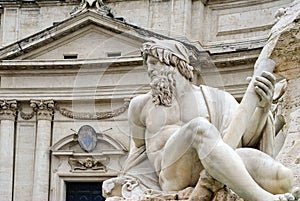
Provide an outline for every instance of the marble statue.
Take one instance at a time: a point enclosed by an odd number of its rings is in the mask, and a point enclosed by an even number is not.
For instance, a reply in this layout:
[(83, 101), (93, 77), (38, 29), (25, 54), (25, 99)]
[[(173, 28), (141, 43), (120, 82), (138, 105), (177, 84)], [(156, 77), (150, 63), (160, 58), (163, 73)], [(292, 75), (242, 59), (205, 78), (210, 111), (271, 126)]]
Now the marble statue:
[(274, 91), (275, 78), (271, 72), (264, 71), (254, 76), (251, 82), (252, 91), (248, 89), (240, 105), (229, 93), (206, 86), (196, 86), (191, 83), (193, 76), (193, 68), (189, 63), (189, 56), (188, 51), (182, 43), (171, 40), (154, 40), (143, 44), (142, 52), (150, 80), (151, 92), (133, 98), (130, 104), (128, 118), (131, 131), (131, 149), (122, 175), (104, 182), (103, 187), (103, 193), (110, 198), (106, 200), (141, 200), (148, 197), (161, 197), (166, 199), (212, 200), (211, 192), (215, 193), (225, 186), (247, 201), (264, 201), (295, 200), (299, 199), (291, 193), (293, 175), (290, 169), (277, 162), (272, 158), (275, 130), (273, 118), (270, 110)]

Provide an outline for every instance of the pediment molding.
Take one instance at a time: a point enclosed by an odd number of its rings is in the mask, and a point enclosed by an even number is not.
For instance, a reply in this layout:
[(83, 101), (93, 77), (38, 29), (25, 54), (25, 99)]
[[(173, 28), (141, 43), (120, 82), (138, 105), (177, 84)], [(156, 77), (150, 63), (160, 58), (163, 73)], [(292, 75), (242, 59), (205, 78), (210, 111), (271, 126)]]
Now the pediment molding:
[(77, 31), (82, 29), (87, 26), (92, 24), (96, 26), (110, 31), (117, 34), (122, 33), (131, 33), (126, 35), (127, 37), (131, 37), (138, 41), (145, 41), (145, 39), (140, 36), (132, 31), (132, 27), (128, 24), (109, 17), (100, 15), (90, 10), (88, 10), (83, 13), (74, 17), (69, 18), (46, 29), (42, 31), (14, 43), (5, 47), (0, 50), (0, 59), (5, 60), (10, 60), (20, 56), (28, 53), (38, 48), (42, 47), (59, 39), (69, 35)]
[[(95, 11), (91, 10), (87, 10), (77, 15), (72, 17), (71, 17), (50, 27), (16, 42), (0, 49), (0, 60), (10, 60), (24, 57), (24, 55), (56, 41), (82, 29), (90, 25), (106, 30), (112, 33), (118, 34), (122, 34), (124, 37), (141, 44), (147, 41), (152, 37), (158, 39), (171, 39), (170, 37), (159, 34), (125, 22), (109, 16), (101, 15)], [(190, 54), (191, 62), (199, 57), (200, 53), (196, 47), (189, 43), (183, 42), (186, 47), (190, 50)]]
[(97, 140), (100, 145), (98, 146), (101, 146), (101, 141), (107, 143), (113, 147), (113, 149), (105, 150), (101, 152), (89, 153), (84, 152), (84, 151), (80, 152), (76, 152), (70, 149), (66, 149), (65, 147), (69, 147), (72, 148), (72, 146), (77, 145), (78, 141), (78, 135), (75, 133), (66, 136), (61, 139), (52, 146), (50, 148), (51, 152), (52, 150), (52, 155), (59, 156), (82, 156), (99, 155), (109, 155), (114, 154), (121, 155), (125, 155), (128, 150), (126, 147), (111, 137), (102, 133), (97, 133)]
[[(107, 67), (109, 65), (110, 69), (105, 68), (105, 71), (112, 69), (115, 67), (124, 66), (123, 70), (127, 66), (132, 66), (141, 65), (143, 64), (143, 60), (141, 56), (138, 57), (134, 56), (131, 57), (109, 58), (98, 59), (94, 59), (62, 60), (55, 60), (51, 61), (47, 60), (5, 60), (1, 61), (0, 70), (30, 70), (43, 69), (41, 70), (50, 69), (76, 69), (80, 68), (85, 65), (89, 65), (90, 68), (94, 67), (98, 69), (102, 66)], [(123, 69), (115, 69), (118, 70), (118, 71)]]
[[(96, 146), (93, 150), (89, 151), (83, 149), (82, 145), (83, 135), (90, 135), (86, 133), (84, 134), (74, 133), (66, 136), (59, 140), (54, 145), (50, 147), (51, 154), (53, 158), (53, 164), (55, 168), (58, 172), (62, 172), (89, 173), (112, 173), (121, 168), (121, 163), (128, 154), (128, 149), (122, 144), (111, 137), (103, 133), (95, 133), (96, 141)], [(84, 143), (88, 143), (90, 139), (86, 136)], [(60, 169), (61, 162), (65, 164), (65, 168)]]
[[(92, 10), (88, 10), (73, 17), (71, 17), (44, 30), (16, 42), (1, 49), (0, 50), (0, 60), (10, 60), (30, 52), (31, 51), (44, 46), (52, 42), (75, 32), (89, 25), (94, 25), (110, 31), (113, 33), (119, 34), (124, 33), (126, 37), (142, 42), (146, 41), (148, 36), (156, 37), (161, 39), (166, 37), (152, 32), (148, 33), (150, 31), (144, 30), (144, 31), (140, 28), (122, 21), (106, 16), (100, 15)], [(141, 29), (137, 31), (136, 29)]]
[[(36, 60), (45, 59), (52, 60), (57, 59), (59, 60), (64, 58), (65, 53), (78, 56), (76, 60), (81, 59), (87, 60), (88, 59), (105, 59), (109, 58), (108, 55), (109, 52), (120, 52), (122, 57), (128, 57), (129, 55), (133, 55), (140, 56), (140, 48), (141, 44), (146, 41), (139, 38), (130, 38), (127, 33), (117, 33), (100, 26), (93, 23), (90, 23), (83, 27), (51, 42), (33, 50), (23, 55), (17, 57), (14, 59), (23, 60)], [(115, 45), (121, 47), (116, 50)], [(114, 57), (118, 58), (119, 56)]]
[(234, 8), (251, 6), (255, 5), (259, 5), (263, 3), (266, 3), (273, 2), (273, 0), (247, 0), (243, 1), (239, 0), (201, 0), (204, 5), (208, 6), (212, 9), (217, 9), (215, 10), (221, 9)]

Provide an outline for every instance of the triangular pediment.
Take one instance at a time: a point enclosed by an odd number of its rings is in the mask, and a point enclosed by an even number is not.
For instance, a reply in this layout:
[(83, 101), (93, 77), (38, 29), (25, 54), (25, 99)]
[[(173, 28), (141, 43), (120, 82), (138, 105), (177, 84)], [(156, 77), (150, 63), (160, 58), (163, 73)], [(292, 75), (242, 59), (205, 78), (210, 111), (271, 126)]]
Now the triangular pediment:
[(78, 59), (95, 59), (120, 56), (126, 56), (139, 55), (141, 44), (146, 41), (151, 37), (163, 39), (169, 38), (127, 23), (123, 21), (96, 13), (92, 11), (89, 10), (77, 16), (66, 19), (66, 20), (44, 30), (5, 47), (0, 50), (0, 60), (57, 60), (67, 58), (73, 58), (77, 56)]
[(28, 53), (16, 58), (17, 59), (26, 59), (41, 60), (56, 59), (56, 60), (75, 57), (79, 59), (97, 59), (120, 56), (128, 56), (139, 55), (140, 53), (139, 49), (141, 45), (141, 41), (134, 40), (129, 38), (124, 35), (115, 33), (93, 24), (90, 24), (68, 35), (54, 41), (44, 46), (31, 51)]

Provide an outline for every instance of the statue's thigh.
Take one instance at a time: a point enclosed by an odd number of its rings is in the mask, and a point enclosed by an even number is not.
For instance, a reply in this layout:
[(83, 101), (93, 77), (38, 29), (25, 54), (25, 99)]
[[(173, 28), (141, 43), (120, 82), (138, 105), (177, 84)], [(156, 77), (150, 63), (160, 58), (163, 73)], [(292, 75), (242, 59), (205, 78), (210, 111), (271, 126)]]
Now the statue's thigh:
[(200, 171), (204, 168), (203, 167), (199, 159), (196, 149), (192, 145), (192, 138), (187, 136), (184, 129), (179, 129), (167, 142), (164, 149), (162, 153), (162, 158), (161, 171), (159, 176), (161, 186), (163, 190), (172, 191), (181, 190), (189, 186), (192, 186), (196, 184), (199, 178)]
[[(161, 186), (163, 190), (168, 191), (178, 191), (190, 186), (195, 186), (199, 179), (200, 173), (203, 168), (201, 163), (195, 150), (191, 149), (192, 150), (187, 150), (184, 154), (179, 157), (174, 157), (174, 155), (169, 153), (162, 158), (168, 159), (168, 165), (164, 164), (164, 161), (159, 177), (159, 181)], [(172, 157), (175, 161), (170, 162)]]

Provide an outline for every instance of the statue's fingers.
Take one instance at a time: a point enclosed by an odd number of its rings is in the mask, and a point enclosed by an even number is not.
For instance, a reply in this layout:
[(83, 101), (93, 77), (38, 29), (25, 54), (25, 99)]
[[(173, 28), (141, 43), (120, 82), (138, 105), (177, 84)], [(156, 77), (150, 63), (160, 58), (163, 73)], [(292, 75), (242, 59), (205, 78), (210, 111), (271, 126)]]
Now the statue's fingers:
[(274, 85), (271, 81), (264, 77), (259, 76), (255, 78), (256, 82), (261, 83), (262, 83), (270, 90), (274, 91)]
[(260, 88), (256, 86), (255, 89), (256, 92), (259, 96), (261, 100), (267, 100), (268, 99), (268, 95), (264, 92), (266, 91), (264, 91)]
[(272, 89), (270, 89), (268, 85), (267, 87), (266, 84), (262, 82), (256, 81), (254, 82), (254, 86), (260, 88), (262, 91), (263, 89), (263, 92), (267, 95), (271, 95), (272, 93)]
[(276, 83), (276, 78), (273, 74), (273, 73), (267, 71), (263, 71), (262, 76), (263, 77), (267, 78), (273, 85)]

